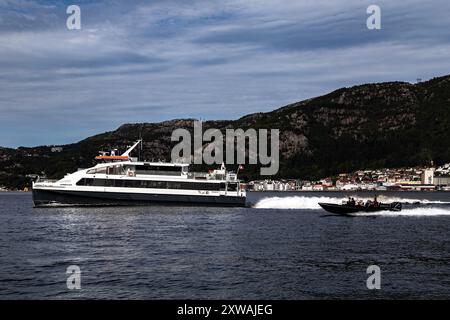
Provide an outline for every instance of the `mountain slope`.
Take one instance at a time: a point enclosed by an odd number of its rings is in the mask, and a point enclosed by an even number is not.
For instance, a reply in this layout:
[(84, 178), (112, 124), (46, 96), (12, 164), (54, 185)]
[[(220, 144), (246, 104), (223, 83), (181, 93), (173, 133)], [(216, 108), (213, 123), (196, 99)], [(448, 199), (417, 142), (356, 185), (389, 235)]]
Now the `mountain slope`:
[[(450, 160), (450, 75), (414, 85), (401, 82), (370, 84), (340, 89), (323, 96), (292, 104), (270, 112), (251, 114), (234, 121), (205, 121), (202, 129), (216, 128), (225, 133), (225, 128), (255, 128), (280, 129), (280, 166), (279, 177), (294, 177), (311, 179), (367, 168), (410, 166), (428, 164), (432, 159), (437, 165)], [(59, 177), (78, 168), (92, 165), (92, 160), (99, 150), (114, 147), (123, 149), (137, 139), (140, 131), (145, 141), (145, 160), (170, 160), (170, 153), (173, 145), (170, 141), (172, 131), (178, 128), (185, 128), (192, 131), (192, 119), (179, 119), (159, 123), (125, 124), (116, 130), (90, 137), (77, 143), (63, 146), (63, 152), (51, 152), (51, 147), (0, 149), (0, 184), (11, 188), (23, 186), (30, 179), (24, 176), (31, 173), (40, 174), (44, 172), (50, 177)], [(255, 178), (259, 171), (257, 166), (246, 166), (243, 178)]]

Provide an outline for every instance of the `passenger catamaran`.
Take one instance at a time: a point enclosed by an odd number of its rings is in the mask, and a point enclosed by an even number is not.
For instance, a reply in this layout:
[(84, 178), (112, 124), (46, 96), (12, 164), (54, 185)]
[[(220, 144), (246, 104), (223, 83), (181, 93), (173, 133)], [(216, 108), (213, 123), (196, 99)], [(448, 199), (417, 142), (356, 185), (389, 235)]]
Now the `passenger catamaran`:
[(49, 206), (84, 206), (131, 205), (168, 204), (224, 206), (245, 206), (246, 200), (246, 191), (242, 189), (236, 173), (228, 172), (223, 164), (221, 168), (207, 173), (199, 173), (189, 172), (189, 165), (181, 163), (143, 162), (129, 155), (140, 144), (141, 139), (120, 156), (115, 155), (115, 151), (108, 152), (102, 152), (95, 158), (100, 162), (96, 166), (69, 174), (57, 181), (39, 179), (32, 184), (33, 202), (36, 207)]

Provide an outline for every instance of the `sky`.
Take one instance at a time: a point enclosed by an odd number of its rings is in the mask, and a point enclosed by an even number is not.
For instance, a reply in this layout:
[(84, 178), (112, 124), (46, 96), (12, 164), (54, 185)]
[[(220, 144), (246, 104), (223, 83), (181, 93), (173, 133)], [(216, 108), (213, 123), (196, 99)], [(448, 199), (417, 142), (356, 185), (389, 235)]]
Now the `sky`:
[[(363, 0), (227, 0), (83, 1), (63, 1), (0, 0), (0, 146), (9, 147), (62, 144), (76, 142), (94, 134), (114, 130), (123, 123), (156, 122), (178, 118), (217, 119), (236, 119), (249, 113), (270, 111), (288, 104), (324, 94), (336, 89), (366, 83), (389, 81), (414, 81), (450, 74), (450, 0), (367, 1)], [(81, 8), (81, 30), (70, 30), (66, 27), (67, 7), (74, 4)], [(368, 6), (373, 4), (381, 7), (381, 30), (369, 30), (366, 25)]]

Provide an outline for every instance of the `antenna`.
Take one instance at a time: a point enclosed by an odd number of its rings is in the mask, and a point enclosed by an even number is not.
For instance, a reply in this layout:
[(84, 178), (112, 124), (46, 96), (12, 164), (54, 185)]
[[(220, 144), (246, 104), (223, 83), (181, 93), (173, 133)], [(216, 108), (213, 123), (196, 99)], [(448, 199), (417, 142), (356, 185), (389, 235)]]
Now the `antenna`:
[(140, 143), (142, 142), (140, 140), (138, 141), (126, 151), (121, 155), (123, 156), (129, 156), (130, 152)]
[(143, 156), (143, 142), (142, 133), (143, 125), (142, 123), (139, 129), (139, 142), (140, 140), (139, 149), (138, 160), (140, 161), (144, 161)]

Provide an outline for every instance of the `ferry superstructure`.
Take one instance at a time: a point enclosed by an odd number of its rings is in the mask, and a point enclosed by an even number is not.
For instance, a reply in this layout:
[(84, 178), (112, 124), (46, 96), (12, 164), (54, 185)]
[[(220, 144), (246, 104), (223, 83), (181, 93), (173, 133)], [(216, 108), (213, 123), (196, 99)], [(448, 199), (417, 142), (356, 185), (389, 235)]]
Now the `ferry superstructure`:
[(95, 166), (72, 173), (57, 181), (39, 179), (32, 184), (33, 200), (35, 207), (56, 206), (99, 206), (164, 204), (226, 206), (246, 206), (246, 191), (242, 189), (236, 173), (226, 171), (224, 164), (220, 169), (204, 173), (189, 172), (189, 165), (181, 163), (149, 162), (143, 161), (130, 157), (130, 152), (142, 141), (138, 141), (124, 153), (117, 157), (113, 151), (109, 155), (103, 152), (95, 158), (101, 162)]

